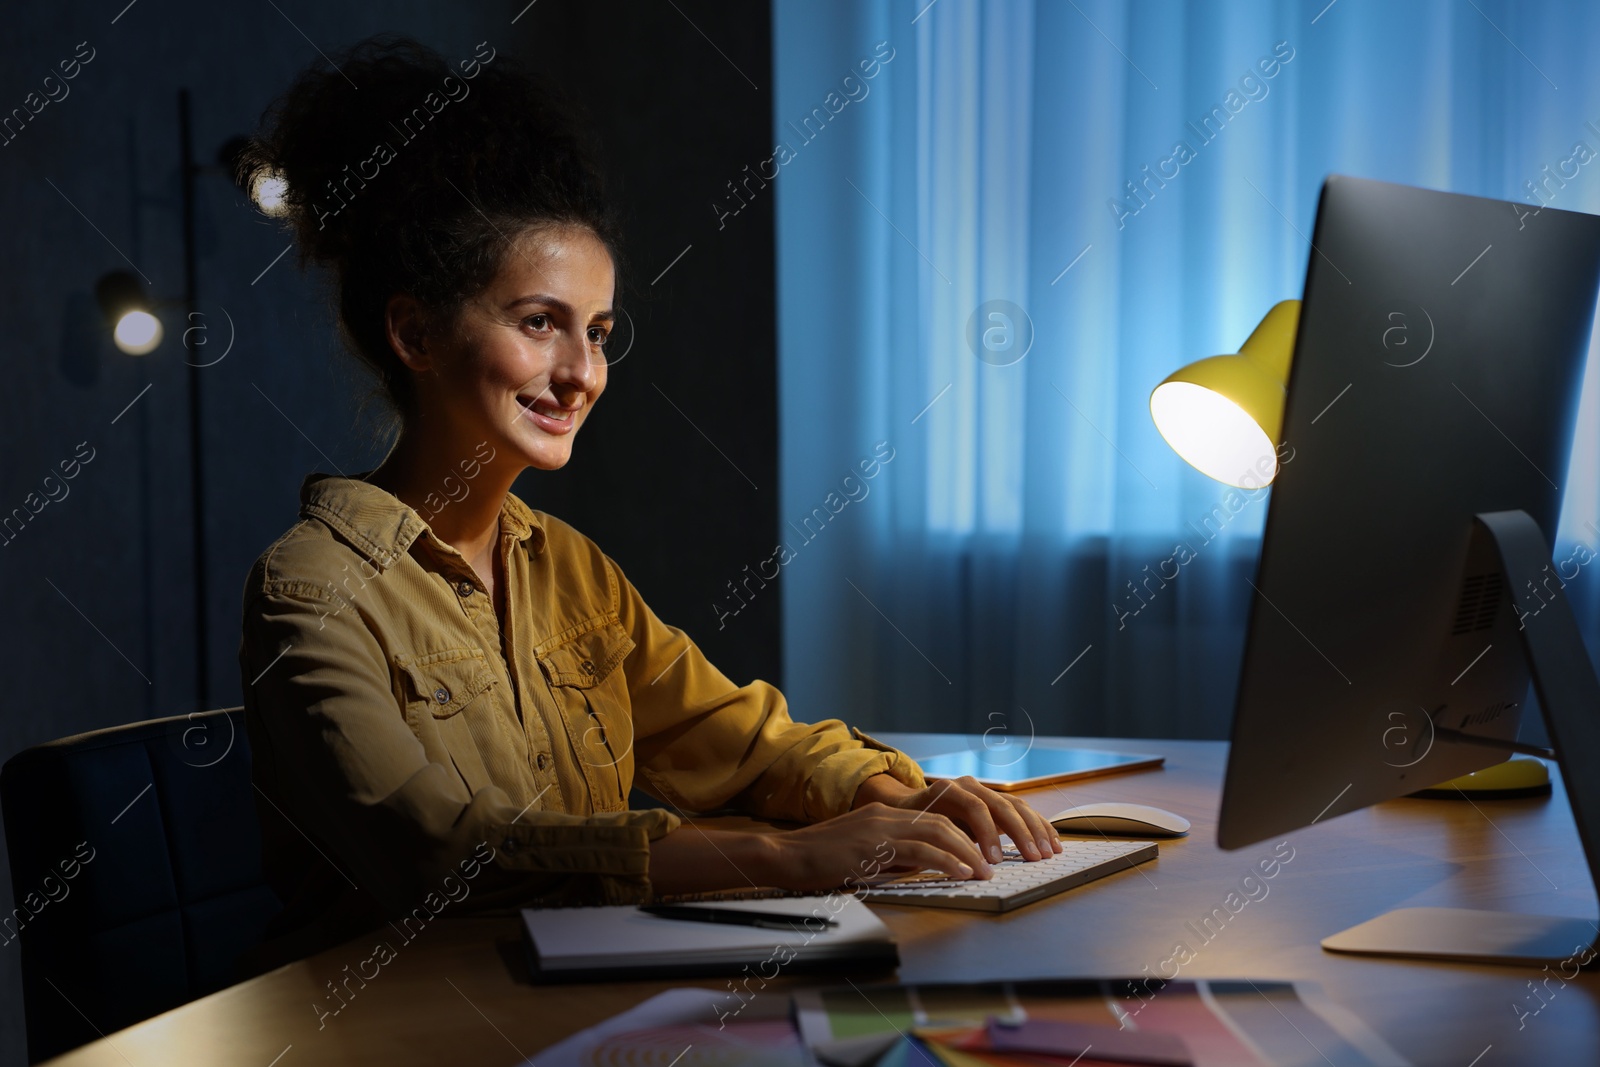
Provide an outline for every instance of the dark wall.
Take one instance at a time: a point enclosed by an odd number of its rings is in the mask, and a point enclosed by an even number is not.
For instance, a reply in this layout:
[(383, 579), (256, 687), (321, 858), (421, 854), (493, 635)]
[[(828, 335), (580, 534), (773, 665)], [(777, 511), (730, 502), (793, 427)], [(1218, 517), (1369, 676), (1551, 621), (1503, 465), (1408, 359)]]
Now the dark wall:
[[(773, 231), (770, 194), (720, 225), (712, 206), (746, 165), (770, 154), (770, 42), (767, 4), (729, 0), (675, 0), (675, 4), (553, 0), (469, 3), (215, 5), (191, 0), (14, 8), (0, 37), (0, 115), (23, 102), (84, 41), (94, 54), (59, 98), (0, 144), (0, 218), (6, 219), (0, 345), (6, 387), (0, 390), (0, 516), (57, 496), (0, 540), (0, 589), (12, 666), (0, 728), (0, 759), (51, 737), (241, 700), (236, 658), (240, 586), (253, 558), (295, 520), (300, 480), (311, 470), (366, 470), (379, 458), (357, 410), (367, 384), (339, 351), (321, 284), (297, 270), (285, 233), (247, 206), (220, 171), (200, 175), (196, 184), (201, 319), (186, 324), (181, 306), (163, 309), (168, 342), (145, 358), (117, 354), (98, 327), (90, 292), (103, 271), (136, 268), (163, 298), (182, 295), (176, 90), (192, 88), (195, 154), (209, 163), (227, 138), (252, 129), (262, 109), (308, 62), (382, 29), (413, 34), (451, 58), (471, 56), (479, 41), (547, 68), (589, 106), (622, 200), (632, 284), (620, 295), (635, 334), (565, 470), (524, 476), (517, 493), (593, 536), (617, 560), (664, 620), (684, 626), (732, 678), (780, 681), (777, 589), (719, 631), (711, 603), (747, 560), (763, 558), (777, 530)], [(180, 339), (187, 324), (204, 330), (201, 372), (209, 688), (197, 697), (187, 376)], [(16, 942), (0, 948), (0, 1063), (23, 1062)], [(44, 477), (93, 450), (70, 482), (45, 484)], [(0, 910), (14, 906), (5, 881)]]
[(771, 50), (769, 5), (742, 0), (674, 5), (616, 1), (535, 5), (528, 40), (591, 42), (584, 46), (538, 48), (587, 98), (624, 206), (631, 276), (621, 300), (637, 335), (618, 364), (569, 466), (558, 472), (527, 472), (516, 487), (525, 500), (577, 524), (612, 555), (665, 621), (684, 627), (733, 680), (779, 680), (779, 596), (765, 594), (721, 628), (713, 605), (748, 562), (769, 556), (778, 524), (774, 228), (771, 189), (733, 216), (727, 184), (771, 154)]

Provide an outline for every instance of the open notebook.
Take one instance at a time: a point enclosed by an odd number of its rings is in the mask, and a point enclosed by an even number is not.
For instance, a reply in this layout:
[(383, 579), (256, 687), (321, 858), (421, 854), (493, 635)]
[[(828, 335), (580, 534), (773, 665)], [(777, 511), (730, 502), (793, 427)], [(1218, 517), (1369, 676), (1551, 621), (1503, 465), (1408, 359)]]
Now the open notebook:
[(717, 901), (717, 908), (833, 919), (837, 926), (825, 927), (814, 921), (809, 927), (786, 930), (679, 920), (649, 915), (630, 905), (522, 910), (528, 953), (535, 981), (547, 981), (736, 974), (748, 967), (752, 973), (770, 979), (780, 971), (813, 970), (842, 966), (891, 968), (899, 962), (891, 931), (861, 901), (844, 894), (769, 899)]

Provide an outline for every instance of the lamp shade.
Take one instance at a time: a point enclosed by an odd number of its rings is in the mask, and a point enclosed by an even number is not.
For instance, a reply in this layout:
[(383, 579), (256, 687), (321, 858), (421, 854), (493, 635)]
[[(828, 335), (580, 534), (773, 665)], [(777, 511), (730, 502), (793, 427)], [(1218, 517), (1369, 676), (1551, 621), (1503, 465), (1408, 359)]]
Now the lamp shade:
[(1281, 432), (1287, 381), (1298, 324), (1300, 301), (1285, 300), (1272, 307), (1236, 354), (1213, 356), (1194, 362), (1171, 374), (1154, 389), (1149, 400), (1152, 418), (1166, 442), (1187, 462), (1206, 475), (1233, 487), (1250, 488), (1269, 483), (1277, 472), (1276, 446)]

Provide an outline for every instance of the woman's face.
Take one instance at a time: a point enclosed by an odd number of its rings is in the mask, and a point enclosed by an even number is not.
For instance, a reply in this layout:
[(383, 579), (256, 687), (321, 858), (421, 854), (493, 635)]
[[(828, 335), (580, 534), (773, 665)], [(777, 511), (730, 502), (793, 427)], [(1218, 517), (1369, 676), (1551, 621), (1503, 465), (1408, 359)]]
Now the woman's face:
[(460, 446), (472, 451), (482, 441), (536, 469), (558, 469), (569, 461), (575, 436), (608, 382), (605, 344), (613, 325), (614, 267), (605, 245), (586, 228), (560, 227), (527, 232), (517, 239), (493, 282), (461, 310), (456, 328), (418, 388), (424, 418), (442, 420)]

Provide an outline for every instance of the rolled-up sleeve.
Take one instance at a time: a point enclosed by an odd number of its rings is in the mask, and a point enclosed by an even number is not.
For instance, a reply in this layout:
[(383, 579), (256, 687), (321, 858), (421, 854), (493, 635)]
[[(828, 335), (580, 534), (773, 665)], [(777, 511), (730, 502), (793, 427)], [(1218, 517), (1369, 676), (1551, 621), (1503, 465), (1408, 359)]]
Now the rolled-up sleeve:
[(246, 604), (240, 656), (257, 786), (264, 801), (263, 822), (281, 817), (353, 885), (373, 897), (390, 916), (408, 912), (452, 877), (472, 870), (471, 895), (475, 906), (523, 903), (628, 903), (649, 899), (649, 843), (679, 826), (678, 817), (661, 809), (586, 815), (521, 810), (501, 787), (490, 784), (471, 793), (454, 769), (432, 759), (407, 723), (382, 646), (356, 610), (339, 610), (311, 590), (257, 595)]
[(908, 756), (833, 718), (805, 724), (791, 719), (785, 697), (774, 685), (758, 679), (738, 687), (711, 663), (682, 629), (662, 623), (610, 558), (617, 583), (619, 619), (635, 643), (624, 664), (632, 707), (639, 775), (647, 791), (690, 812), (734, 807), (762, 817), (811, 823), (849, 811), (861, 782), (883, 772), (916, 789), (927, 785), (919, 768)]

